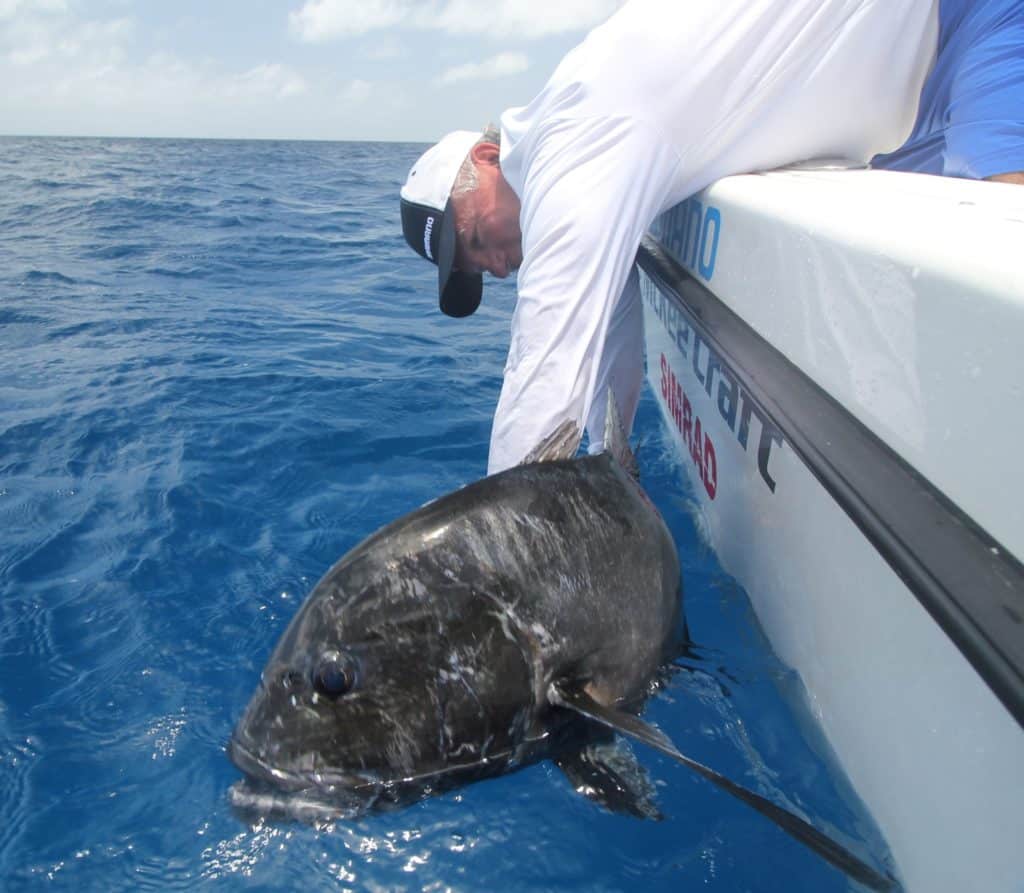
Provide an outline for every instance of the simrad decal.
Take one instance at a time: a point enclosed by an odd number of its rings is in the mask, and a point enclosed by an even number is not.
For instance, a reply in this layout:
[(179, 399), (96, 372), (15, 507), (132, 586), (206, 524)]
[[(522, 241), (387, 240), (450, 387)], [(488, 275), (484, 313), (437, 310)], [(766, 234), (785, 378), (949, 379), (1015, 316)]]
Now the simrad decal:
[[(664, 295), (652, 284), (646, 281), (643, 289), (647, 302), (654, 311), (684, 361), (689, 361), (693, 376), (709, 397), (716, 403), (720, 416), (743, 450), (747, 453), (752, 417), (758, 421), (760, 428), (756, 457), (760, 477), (772, 493), (777, 483), (768, 469), (773, 447), (784, 443), (781, 431), (770, 421), (745, 390), (739, 384), (733, 371), (717, 354), (696, 328), (690, 324), (675, 302)], [(671, 361), (661, 354), (662, 393), (670, 414), (676, 421), (684, 442), (694, 461), (710, 498), (717, 492), (717, 458), (707, 428), (693, 413), (692, 403), (678, 382), (682, 377), (673, 367)]]
[(670, 414), (674, 420), (684, 443), (696, 467), (709, 498), (714, 500), (717, 490), (717, 458), (710, 435), (706, 430), (702, 430), (702, 421), (693, 413), (692, 406), (664, 354), (661, 354), (661, 392)]

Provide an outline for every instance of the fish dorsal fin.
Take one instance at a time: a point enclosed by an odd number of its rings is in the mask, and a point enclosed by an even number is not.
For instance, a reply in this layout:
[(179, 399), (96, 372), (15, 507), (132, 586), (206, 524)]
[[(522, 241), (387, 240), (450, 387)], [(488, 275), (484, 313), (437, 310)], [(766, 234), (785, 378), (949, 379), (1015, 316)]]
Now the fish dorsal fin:
[(604, 438), (604, 450), (612, 455), (627, 473), (635, 480), (639, 480), (639, 471), (636, 459), (629, 445), (628, 440), (614, 396), (613, 389), (609, 386), (607, 390)]
[(900, 889), (893, 877), (881, 874), (804, 820), (757, 794), (734, 782), (712, 769), (682, 754), (664, 733), (638, 717), (619, 709), (601, 704), (578, 686), (554, 681), (548, 688), (548, 698), (551, 703), (569, 709), (650, 746), (689, 768), (758, 811), (847, 875), (873, 890), (891, 891)]
[(570, 418), (561, 423), (535, 447), (530, 452), (522, 461), (521, 465), (572, 458), (577, 454), (582, 437), (582, 433), (578, 425)]

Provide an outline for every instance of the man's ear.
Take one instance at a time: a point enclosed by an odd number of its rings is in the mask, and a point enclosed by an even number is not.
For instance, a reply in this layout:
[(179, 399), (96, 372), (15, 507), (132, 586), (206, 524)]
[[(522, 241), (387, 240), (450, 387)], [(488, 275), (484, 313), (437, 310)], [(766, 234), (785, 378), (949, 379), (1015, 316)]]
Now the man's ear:
[(498, 165), (500, 157), (500, 148), (497, 144), (489, 142), (478, 142), (470, 149), (470, 155), (475, 165), (482, 166)]

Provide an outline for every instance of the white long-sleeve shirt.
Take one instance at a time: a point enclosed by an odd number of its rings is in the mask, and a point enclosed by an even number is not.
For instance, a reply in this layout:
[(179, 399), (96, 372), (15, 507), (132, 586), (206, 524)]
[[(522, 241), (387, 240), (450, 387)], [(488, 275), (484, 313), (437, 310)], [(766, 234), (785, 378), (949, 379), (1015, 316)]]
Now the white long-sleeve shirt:
[(601, 446), (606, 387), (612, 386), (624, 423), (631, 428), (642, 380), (642, 318), (634, 259), (642, 236), (657, 215), (725, 175), (768, 169), (811, 158), (837, 157), (864, 160), (900, 145), (913, 125), (922, 84), (935, 55), (938, 0), (631, 0), (565, 57), (543, 89), (529, 105), (507, 111), (501, 118), (501, 169), (520, 201), (523, 256), (504, 382), (493, 425), (488, 473), (514, 465), (566, 417), (587, 424), (592, 448)]

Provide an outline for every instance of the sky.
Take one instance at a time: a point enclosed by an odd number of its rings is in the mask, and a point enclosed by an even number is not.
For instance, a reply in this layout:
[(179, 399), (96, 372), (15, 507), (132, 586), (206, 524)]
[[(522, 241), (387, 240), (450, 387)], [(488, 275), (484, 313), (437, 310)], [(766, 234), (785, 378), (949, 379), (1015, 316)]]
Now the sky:
[(0, 134), (110, 136), (432, 141), (451, 129), (480, 129), (509, 107), (525, 104), (544, 83), (563, 55), (619, 6), (622, 0), (0, 0)]

